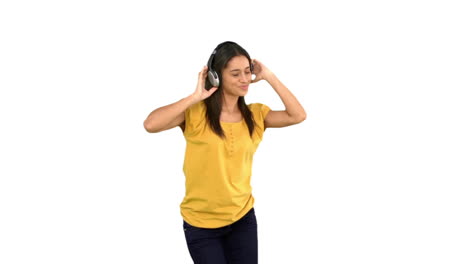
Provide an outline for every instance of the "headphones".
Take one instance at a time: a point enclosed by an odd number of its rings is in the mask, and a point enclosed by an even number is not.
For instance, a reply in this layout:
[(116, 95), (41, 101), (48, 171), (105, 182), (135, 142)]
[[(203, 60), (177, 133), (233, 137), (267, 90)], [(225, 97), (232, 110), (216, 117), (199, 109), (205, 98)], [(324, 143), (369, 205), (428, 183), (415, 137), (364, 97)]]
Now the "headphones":
[[(217, 52), (218, 49), (223, 45), (228, 43), (238, 45), (234, 42), (230, 41), (226, 41), (226, 42), (221, 43), (215, 48), (210, 57), (207, 64), (208, 68), (208, 78), (212, 86), (219, 87), (220, 83), (219, 77), (217, 73), (213, 68), (212, 65), (214, 57)], [(253, 63), (251, 62), (249, 63), (250, 67), (251, 73), (253, 73)]]

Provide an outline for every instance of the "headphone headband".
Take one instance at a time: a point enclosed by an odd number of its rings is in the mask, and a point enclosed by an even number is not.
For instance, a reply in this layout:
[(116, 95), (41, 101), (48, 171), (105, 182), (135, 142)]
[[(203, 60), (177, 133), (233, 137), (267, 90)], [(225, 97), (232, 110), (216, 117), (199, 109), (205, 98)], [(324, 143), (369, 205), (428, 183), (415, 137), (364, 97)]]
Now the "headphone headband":
[[(218, 49), (225, 44), (229, 44), (228, 43), (237, 45), (237, 43), (230, 41), (226, 41), (217, 45), (217, 47), (213, 50), (212, 54), (211, 54), (207, 64), (208, 68), (208, 78), (211, 84), (216, 87), (219, 87), (220, 82), (219, 77), (215, 70), (213, 69), (212, 65), (214, 58), (215, 54), (216, 54)], [(250, 69), (253, 74), (253, 66), (252, 62), (249, 62)]]
[(209, 70), (214, 71), (212, 67), (212, 62), (214, 58), (215, 54), (216, 54), (218, 49), (225, 44), (229, 43), (233, 44), (237, 44), (234, 42), (230, 41), (227, 41), (223, 42), (217, 45), (215, 49), (213, 51), (208, 61), (207, 67), (208, 65)]

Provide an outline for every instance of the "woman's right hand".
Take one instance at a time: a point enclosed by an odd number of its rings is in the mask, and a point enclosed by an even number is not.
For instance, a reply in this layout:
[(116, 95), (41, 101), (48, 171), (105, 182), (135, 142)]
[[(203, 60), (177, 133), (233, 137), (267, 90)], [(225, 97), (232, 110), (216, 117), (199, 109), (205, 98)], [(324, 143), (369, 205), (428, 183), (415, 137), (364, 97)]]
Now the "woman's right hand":
[(201, 101), (207, 98), (213, 94), (218, 88), (219, 87), (213, 87), (209, 90), (205, 90), (205, 81), (207, 77), (208, 73), (208, 67), (204, 65), (201, 72), (199, 72), (198, 81), (195, 92), (192, 94), (192, 98), (197, 102)]

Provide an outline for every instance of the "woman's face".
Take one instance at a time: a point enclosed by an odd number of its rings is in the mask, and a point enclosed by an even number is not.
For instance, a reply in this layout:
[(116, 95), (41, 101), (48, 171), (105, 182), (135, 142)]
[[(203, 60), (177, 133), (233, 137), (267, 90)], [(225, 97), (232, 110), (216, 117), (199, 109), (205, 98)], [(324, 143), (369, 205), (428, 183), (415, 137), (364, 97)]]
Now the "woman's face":
[(248, 60), (244, 55), (240, 55), (231, 58), (222, 72), (222, 87), (225, 93), (230, 95), (241, 96), (245, 96), (247, 93), (249, 84), (251, 83), (252, 78), (252, 74), (250, 71), (250, 65)]

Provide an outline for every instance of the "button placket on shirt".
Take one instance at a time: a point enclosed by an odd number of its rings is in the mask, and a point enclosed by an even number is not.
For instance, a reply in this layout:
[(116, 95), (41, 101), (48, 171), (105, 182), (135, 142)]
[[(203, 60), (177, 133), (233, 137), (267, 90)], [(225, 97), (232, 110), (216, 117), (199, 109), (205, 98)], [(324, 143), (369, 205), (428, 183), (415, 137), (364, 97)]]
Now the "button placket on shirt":
[(229, 130), (230, 137), (229, 141), (230, 141), (229, 148), (229, 152), (230, 156), (232, 156), (234, 152), (234, 142), (233, 129), (231, 124), (229, 127)]

